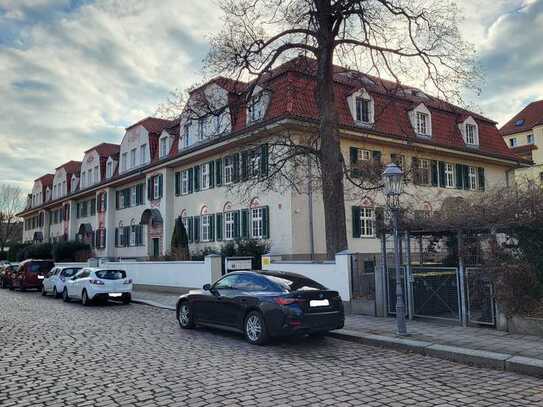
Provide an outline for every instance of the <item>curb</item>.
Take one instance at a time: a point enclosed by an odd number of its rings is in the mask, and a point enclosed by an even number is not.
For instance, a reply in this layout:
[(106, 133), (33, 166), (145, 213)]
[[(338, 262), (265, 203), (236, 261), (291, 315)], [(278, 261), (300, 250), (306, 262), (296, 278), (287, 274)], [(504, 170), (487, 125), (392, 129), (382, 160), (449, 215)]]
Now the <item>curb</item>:
[(132, 298), (131, 302), (134, 303), (146, 305), (155, 307), (168, 310), (175, 311), (176, 311), (176, 308), (172, 306), (165, 305), (154, 301), (134, 298)]
[(473, 366), (516, 373), (541, 378), (543, 378), (543, 360), (507, 354), (443, 345), (424, 341), (395, 337), (371, 334), (367, 334), (352, 330), (343, 329), (331, 332), (327, 335), (340, 340), (359, 343), (372, 346), (392, 349), (405, 352), (415, 353), (440, 359)]

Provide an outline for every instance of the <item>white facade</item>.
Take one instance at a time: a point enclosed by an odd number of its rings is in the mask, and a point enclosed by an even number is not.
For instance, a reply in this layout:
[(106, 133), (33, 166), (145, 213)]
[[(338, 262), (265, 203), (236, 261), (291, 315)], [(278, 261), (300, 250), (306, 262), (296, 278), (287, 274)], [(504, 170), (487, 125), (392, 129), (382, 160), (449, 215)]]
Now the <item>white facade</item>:
[(141, 125), (137, 125), (127, 130), (120, 147), (120, 160), (119, 174), (125, 173), (137, 168), (144, 166), (150, 162), (150, 147), (149, 132)]
[(80, 176), (80, 189), (85, 189), (98, 184), (102, 181), (100, 166), (100, 158), (98, 152), (95, 150), (91, 150), (85, 154), (81, 165)]

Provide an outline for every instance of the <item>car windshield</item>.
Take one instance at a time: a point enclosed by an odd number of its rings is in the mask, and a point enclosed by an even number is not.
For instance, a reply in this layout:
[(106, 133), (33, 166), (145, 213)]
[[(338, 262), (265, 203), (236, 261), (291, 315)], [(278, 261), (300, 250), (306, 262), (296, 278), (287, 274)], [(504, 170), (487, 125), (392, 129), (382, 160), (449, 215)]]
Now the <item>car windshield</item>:
[(33, 273), (48, 273), (51, 269), (53, 266), (53, 264), (48, 262), (42, 262), (38, 263), (32, 263), (29, 268), (29, 271)]
[(298, 291), (321, 290), (325, 290), (326, 288), (320, 284), (313, 280), (300, 276), (289, 275), (283, 274), (279, 275), (273, 274), (264, 274), (266, 278), (272, 281), (288, 291)]
[(126, 278), (126, 272), (123, 270), (101, 270), (96, 272), (96, 276), (101, 279), (112, 280), (117, 280)]

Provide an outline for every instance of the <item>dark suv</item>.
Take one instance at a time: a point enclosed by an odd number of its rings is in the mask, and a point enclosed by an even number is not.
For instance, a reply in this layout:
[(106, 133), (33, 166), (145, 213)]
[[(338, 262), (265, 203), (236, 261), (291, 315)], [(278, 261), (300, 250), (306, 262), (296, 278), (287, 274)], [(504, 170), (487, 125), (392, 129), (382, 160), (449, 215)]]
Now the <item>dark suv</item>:
[(50, 260), (25, 260), (19, 264), (19, 266), (15, 274), (12, 278), (12, 288), (23, 290), (30, 289), (41, 289), (43, 280), (45, 277), (54, 266), (54, 262)]

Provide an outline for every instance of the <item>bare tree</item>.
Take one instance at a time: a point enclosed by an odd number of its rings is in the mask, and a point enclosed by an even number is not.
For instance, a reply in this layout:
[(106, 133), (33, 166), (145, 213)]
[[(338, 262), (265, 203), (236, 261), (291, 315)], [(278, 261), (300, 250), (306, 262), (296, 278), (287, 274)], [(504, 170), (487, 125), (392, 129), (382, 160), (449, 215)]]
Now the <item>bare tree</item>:
[(266, 74), (281, 60), (297, 55), (311, 56), (316, 60), (315, 74), (317, 83), (314, 97), (320, 113), (317, 143), (301, 148), (295, 143), (294, 157), (298, 158), (305, 153), (315, 157), (320, 178), (325, 214), (327, 255), (331, 256), (347, 247), (344, 195), (345, 162), (340, 150), (340, 140), (334, 88), (334, 61), (357, 66), (362, 71), (399, 83), (402, 79), (416, 82), (440, 98), (461, 100), (461, 85), (475, 88), (476, 71), (471, 47), (462, 40), (457, 25), (458, 11), (452, 2), (445, 0), (221, 0), (220, 5), (224, 13), (224, 27), (211, 41), (211, 50), (206, 60), (207, 70), (214, 74), (224, 74), (237, 78), (246, 77), (252, 80), (247, 96), (265, 79)]
[(3, 252), (7, 243), (15, 238), (17, 231), (19, 220), (16, 215), (23, 208), (23, 200), (21, 188), (3, 184), (5, 185), (0, 185), (0, 252)]

